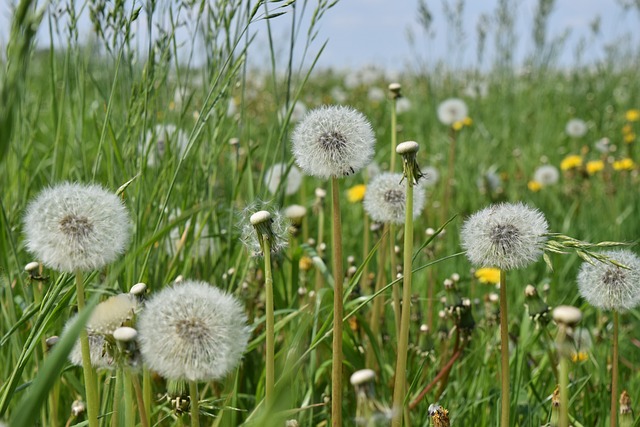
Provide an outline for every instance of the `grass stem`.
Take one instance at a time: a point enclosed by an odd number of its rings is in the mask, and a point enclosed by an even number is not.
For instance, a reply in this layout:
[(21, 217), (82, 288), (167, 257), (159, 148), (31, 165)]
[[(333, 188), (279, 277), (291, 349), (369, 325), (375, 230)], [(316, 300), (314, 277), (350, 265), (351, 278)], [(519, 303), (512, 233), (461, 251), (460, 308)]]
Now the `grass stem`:
[[(90, 347), (86, 328), (83, 328), (80, 335), (83, 371), (85, 383), (85, 389), (87, 408), (87, 417), (89, 427), (99, 427), (98, 421), (99, 403), (97, 390), (97, 386), (95, 382), (95, 376), (91, 365), (90, 352)], [(82, 272), (76, 271), (75, 276), (78, 310), (80, 312), (85, 308), (85, 301), (83, 277)]]

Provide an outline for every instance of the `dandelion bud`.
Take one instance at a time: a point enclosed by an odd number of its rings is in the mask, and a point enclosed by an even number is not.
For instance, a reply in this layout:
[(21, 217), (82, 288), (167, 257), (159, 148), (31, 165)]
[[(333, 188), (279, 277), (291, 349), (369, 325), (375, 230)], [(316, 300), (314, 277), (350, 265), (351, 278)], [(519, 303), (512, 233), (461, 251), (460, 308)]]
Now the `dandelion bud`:
[(434, 229), (429, 227), (425, 230), (425, 234), (428, 236), (433, 236), (435, 234), (435, 230)]
[(555, 322), (572, 328), (578, 324), (582, 318), (582, 313), (578, 308), (571, 306), (561, 305), (554, 309), (552, 314)]
[(450, 126), (457, 122), (462, 122), (468, 115), (468, 109), (466, 104), (463, 100), (455, 98), (450, 98), (439, 104), (437, 111), (437, 115), (440, 122), (445, 125)]
[(243, 222), (242, 240), (245, 245), (251, 252), (253, 256), (264, 255), (265, 244), (268, 243), (271, 253), (275, 254), (279, 252), (287, 246), (287, 231), (288, 227), (283, 217), (277, 212), (273, 214), (265, 210), (261, 210), (252, 214), (249, 219), (248, 223)]
[(140, 296), (144, 295), (145, 294), (147, 289), (147, 285), (141, 282), (136, 284), (131, 287), (129, 293), (133, 295)]
[(416, 157), (419, 147), (417, 142), (413, 141), (406, 141), (399, 144), (396, 148), (396, 153), (402, 156), (403, 160), (403, 172), (404, 178), (406, 178), (411, 186), (416, 185), (423, 176), (422, 172), (420, 170)]
[(352, 255), (351, 255), (347, 257), (347, 260), (348, 264), (353, 265), (355, 262), (355, 257)]
[(74, 417), (77, 417), (82, 414), (86, 411), (86, 405), (84, 401), (80, 400), (76, 400), (72, 403), (71, 408), (71, 412)]
[(306, 214), (308, 210), (303, 206), (295, 204), (287, 207), (284, 211), (285, 217), (289, 219), (294, 225), (299, 225)]
[(326, 197), (326, 190), (321, 188), (316, 188), (314, 192), (316, 198), (322, 200), (324, 200)]
[(302, 287), (299, 287), (297, 292), (300, 297), (304, 297), (307, 293), (307, 289), (305, 287), (301, 286)]
[(388, 87), (390, 97), (395, 100), (402, 97), (401, 92), (401, 84), (399, 83), (390, 83)]
[(33, 262), (29, 262), (24, 268), (25, 272), (29, 273), (32, 277), (33, 276), (38, 274), (39, 267), (40, 265), (38, 262), (34, 261)]
[(113, 332), (113, 336), (116, 341), (125, 342), (129, 342), (135, 340), (137, 336), (137, 330), (133, 328), (129, 327), (120, 327)]
[(53, 346), (59, 341), (59, 337), (57, 336), (50, 336), (52, 337), (48, 337), (45, 341), (46, 347), (47, 345), (47, 350), (50, 351)]

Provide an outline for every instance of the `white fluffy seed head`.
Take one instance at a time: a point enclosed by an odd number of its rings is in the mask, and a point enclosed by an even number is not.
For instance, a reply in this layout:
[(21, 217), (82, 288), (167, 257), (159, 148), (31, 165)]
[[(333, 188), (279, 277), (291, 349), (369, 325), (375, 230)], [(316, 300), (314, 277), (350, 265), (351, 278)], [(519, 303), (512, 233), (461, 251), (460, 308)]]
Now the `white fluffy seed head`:
[(306, 174), (323, 179), (334, 177), (342, 177), (353, 174), (370, 163), (374, 153), (375, 138), (371, 125), (364, 115), (351, 107), (335, 106), (326, 106), (311, 110), (294, 130), (292, 137), (292, 150), (297, 164)]
[[(381, 173), (371, 180), (368, 186), (363, 202), (364, 209), (375, 222), (401, 224), (405, 223), (406, 194), (406, 186), (401, 182), (403, 178), (402, 174), (396, 173)], [(425, 194), (424, 187), (419, 184), (414, 187), (413, 213), (414, 217), (420, 215), (425, 203)]]
[(555, 166), (551, 165), (544, 165), (537, 168), (534, 173), (533, 178), (534, 180), (544, 186), (548, 186), (556, 184), (559, 180), (560, 174), (558, 170)]
[(565, 129), (565, 133), (566, 132), (568, 136), (575, 138), (579, 138), (583, 136), (588, 132), (587, 124), (583, 120), (579, 119), (572, 119), (567, 122)]
[(153, 167), (158, 166), (167, 153), (175, 157), (180, 157), (185, 153), (188, 143), (188, 136), (181, 130), (171, 123), (166, 125), (157, 125), (151, 130), (147, 132), (144, 144), (140, 144), (138, 148), (140, 156), (147, 156), (147, 167)]
[(461, 243), (466, 252), (468, 258), (473, 265), (479, 267), (494, 267), (506, 270), (522, 268), (538, 260), (542, 254), (548, 228), (547, 221), (542, 213), (521, 203), (501, 203), (489, 207), (477, 212), (468, 218), (462, 226), (461, 235)]
[(130, 219), (127, 211), (119, 197), (97, 185), (86, 185), (71, 183), (63, 183), (44, 190), (29, 204), (24, 221), (27, 249), (34, 254), (47, 266), (63, 272), (73, 272), (77, 270), (87, 271), (99, 269), (115, 260), (125, 249), (129, 241)]
[(578, 308), (571, 306), (562, 305), (555, 308), (552, 313), (553, 318), (556, 323), (561, 323), (568, 326), (572, 327), (579, 323), (582, 318), (582, 313)]
[(594, 265), (584, 261), (579, 271), (577, 280), (580, 294), (593, 306), (607, 310), (626, 311), (640, 305), (640, 257), (628, 250), (613, 250), (604, 252), (604, 255), (627, 268), (620, 267), (609, 263), (594, 260)]
[(302, 183), (302, 175), (299, 169), (294, 165), (289, 166), (284, 163), (276, 163), (267, 170), (264, 176), (264, 182), (271, 194), (276, 194), (280, 187), (284, 187), (284, 191), (285, 195), (291, 195), (296, 193), (299, 189)]
[(89, 320), (86, 325), (89, 334), (111, 335), (118, 328), (133, 317), (137, 306), (137, 299), (133, 294), (129, 293), (115, 295), (97, 305), (93, 311)]
[(370, 369), (363, 369), (354, 372), (350, 378), (351, 385), (358, 386), (364, 383), (367, 383), (375, 380), (376, 375), (374, 371)]
[(423, 176), (420, 181), (426, 188), (430, 188), (435, 186), (439, 179), (440, 175), (438, 171), (434, 166), (428, 166), (422, 169)]
[[(89, 333), (88, 338), (90, 350), (90, 354), (91, 366), (97, 369), (110, 369), (114, 368), (114, 359), (110, 356), (106, 346), (108, 345), (103, 335)], [(82, 366), (82, 353), (80, 339), (78, 338), (69, 354), (68, 358), (73, 365), (78, 366)], [(77, 319), (77, 314), (68, 320), (63, 331), (63, 336), (72, 326)]]
[(463, 100), (456, 98), (450, 98), (439, 104), (437, 111), (438, 118), (441, 123), (449, 126), (457, 122), (464, 120), (468, 115), (468, 109), (466, 104)]
[(162, 376), (174, 380), (205, 381), (218, 380), (224, 377), (238, 365), (247, 344), (250, 334), (243, 308), (234, 297), (204, 282), (192, 281), (185, 281), (180, 284), (165, 288), (150, 299), (138, 320), (138, 335), (141, 353), (148, 367)]

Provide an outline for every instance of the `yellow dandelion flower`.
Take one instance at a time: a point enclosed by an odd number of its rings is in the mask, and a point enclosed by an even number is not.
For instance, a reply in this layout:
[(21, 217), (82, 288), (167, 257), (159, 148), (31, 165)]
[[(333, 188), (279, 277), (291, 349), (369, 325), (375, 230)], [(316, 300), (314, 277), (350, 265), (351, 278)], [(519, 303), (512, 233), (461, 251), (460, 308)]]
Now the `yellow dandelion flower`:
[(569, 155), (563, 159), (560, 165), (560, 169), (564, 171), (565, 171), (581, 167), (582, 165), (582, 157), (579, 155)]
[(469, 117), (465, 117), (462, 121), (463, 125), (466, 126), (471, 126), (473, 124), (473, 120)]
[(534, 180), (530, 180), (527, 185), (529, 190), (533, 192), (537, 192), (541, 190), (542, 188), (542, 184), (539, 182)]
[(624, 142), (627, 143), (631, 143), (635, 141), (636, 137), (636, 133), (632, 132), (629, 133), (624, 135)]
[(366, 186), (362, 184), (359, 184), (352, 187), (347, 190), (347, 198), (349, 202), (354, 203), (361, 202), (364, 198), (366, 191)]
[(573, 363), (583, 362), (589, 359), (588, 353), (587, 353), (583, 351), (579, 351), (572, 354), (571, 359)]
[(622, 127), (622, 131), (623, 135), (626, 135), (633, 132), (633, 128), (631, 124), (626, 124)]
[(496, 268), (481, 268), (476, 271), (474, 275), (478, 279), (480, 283), (487, 284), (496, 284), (500, 282), (500, 270)]
[(301, 257), (299, 261), (299, 266), (300, 270), (305, 271), (309, 271), (313, 267), (313, 263), (312, 259), (308, 256), (304, 255), (306, 256)]
[(586, 163), (586, 170), (589, 175), (593, 175), (603, 170), (604, 168), (604, 162), (601, 160), (593, 160)]
[(461, 130), (463, 128), (464, 124), (464, 122), (462, 121), (457, 121), (452, 124), (452, 128), (457, 131)]
[(619, 171), (626, 171), (633, 170), (635, 166), (635, 164), (633, 160), (629, 158), (625, 158), (614, 162), (613, 165), (614, 170)]
[(640, 120), (640, 110), (636, 109), (631, 109), (626, 112), (625, 117), (627, 121), (631, 122), (635, 122)]

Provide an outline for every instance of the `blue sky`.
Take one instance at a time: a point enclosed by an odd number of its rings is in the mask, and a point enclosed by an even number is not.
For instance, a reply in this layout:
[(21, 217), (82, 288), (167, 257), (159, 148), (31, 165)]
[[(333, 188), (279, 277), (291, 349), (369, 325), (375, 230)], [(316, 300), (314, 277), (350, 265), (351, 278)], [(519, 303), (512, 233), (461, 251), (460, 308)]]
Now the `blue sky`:
[[(477, 40), (476, 29), (479, 15), (494, 15), (499, 0), (466, 0), (463, 18), (464, 37), (460, 43), (452, 37), (443, 12), (443, 3), (454, 4), (459, 0), (425, 0), (434, 17), (433, 36), (428, 38), (417, 22), (417, 0), (340, 0), (332, 9), (328, 10), (320, 22), (318, 40), (311, 46), (310, 55), (314, 55), (323, 41), (328, 40), (328, 44), (319, 62), (320, 67), (350, 68), (373, 64), (382, 67), (399, 70), (416, 63), (416, 56), (431, 64), (442, 61), (453, 67), (463, 67), (475, 64)], [(574, 59), (576, 47), (581, 40), (585, 43), (585, 59), (603, 58), (606, 46), (610, 44), (621, 45), (628, 43), (637, 53), (640, 38), (636, 29), (640, 26), (640, 13), (633, 8), (625, 12), (619, 2), (628, 0), (557, 0), (548, 25), (550, 39), (569, 30), (569, 36), (560, 56), (561, 65), (570, 65)], [(509, 0), (516, 8), (517, 44), (515, 48), (515, 57), (521, 59), (532, 50), (532, 19), (538, 0)], [(284, 15), (271, 21), (276, 43), (283, 57), (288, 46), (288, 34), (292, 15)], [(267, 60), (265, 24), (260, 22), (252, 28), (257, 34), (256, 42), (251, 55), (254, 64), (263, 64)], [(7, 40), (10, 15), (10, 2), (2, 1), (0, 5), (0, 44), (5, 45)], [(600, 33), (594, 38), (591, 33), (590, 25), (598, 16), (600, 20)], [(86, 13), (81, 22), (81, 32), (91, 31)], [(48, 44), (47, 31), (41, 31), (38, 36), (40, 45)], [(492, 56), (494, 43), (490, 35), (487, 41), (487, 55)], [(306, 20), (316, 4), (316, 0), (309, 0)], [(414, 34), (415, 48), (411, 47), (407, 36), (408, 32)], [(144, 43), (145, 35), (138, 31), (138, 41)], [(305, 40), (299, 40), (300, 48)], [(298, 12), (302, 8), (298, 2)], [(269, 3), (274, 6), (282, 3)]]

